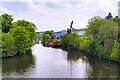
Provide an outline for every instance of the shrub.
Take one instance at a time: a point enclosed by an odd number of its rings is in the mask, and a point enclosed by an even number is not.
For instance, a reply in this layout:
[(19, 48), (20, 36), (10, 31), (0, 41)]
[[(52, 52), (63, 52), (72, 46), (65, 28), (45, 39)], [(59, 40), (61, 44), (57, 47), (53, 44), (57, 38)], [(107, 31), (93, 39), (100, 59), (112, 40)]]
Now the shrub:
[(62, 44), (63, 48), (68, 49), (80, 49), (80, 45), (81, 37), (76, 33), (70, 33), (68, 34), (64, 34), (61, 41), (61, 46)]

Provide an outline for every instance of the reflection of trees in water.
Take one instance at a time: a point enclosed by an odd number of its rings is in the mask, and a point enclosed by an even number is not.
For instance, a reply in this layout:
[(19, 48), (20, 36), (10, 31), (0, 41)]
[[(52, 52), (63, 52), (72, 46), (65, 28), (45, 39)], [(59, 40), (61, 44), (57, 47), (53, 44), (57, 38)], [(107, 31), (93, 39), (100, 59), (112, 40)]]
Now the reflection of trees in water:
[[(120, 64), (114, 62), (104, 59), (102, 59), (96, 56), (92, 56), (84, 53), (82, 53), (78, 51), (68, 51), (68, 55), (67, 60), (69, 61), (71, 69), (71, 73), (72, 71), (72, 67), (74, 63), (75, 62), (79, 60), (79, 59), (83, 59), (81, 60), (86, 63), (86, 75), (87, 73), (88, 78), (116, 78), (120, 77), (120, 73), (119, 75), (120, 71), (119, 67), (120, 69)], [(87, 66), (88, 63), (90, 65)]]
[(71, 77), (74, 67), (73, 66), (75, 63), (76, 62), (80, 59), (82, 59), (82, 62), (87, 64), (86, 65), (87, 68), (88, 60), (85, 54), (79, 51), (72, 50), (74, 51), (68, 51), (68, 54), (67, 59), (69, 63), (70, 69), (70, 77)]
[(23, 55), (21, 56), (16, 56), (12, 58), (4, 59), (2, 61), (2, 73), (7, 73), (7, 74), (12, 72), (16, 72), (21, 73), (26, 72), (26, 70), (30, 67), (35, 64), (35, 60), (33, 55)]
[(68, 60), (69, 61), (73, 60), (71, 61), (79, 61), (77, 60), (82, 59), (82, 61), (87, 63), (88, 62), (87, 58), (85, 54), (79, 51), (68, 51), (67, 61)]
[(89, 62), (89, 66), (92, 68), (88, 69), (90, 68), (87, 68), (87, 74), (89, 78), (118, 78), (118, 66), (120, 66), (120, 65), (114, 62), (109, 61), (105, 59), (102, 59), (98, 57), (94, 56), (89, 56), (88, 60)]
[(118, 67), (118, 77), (120, 80), (120, 64)]

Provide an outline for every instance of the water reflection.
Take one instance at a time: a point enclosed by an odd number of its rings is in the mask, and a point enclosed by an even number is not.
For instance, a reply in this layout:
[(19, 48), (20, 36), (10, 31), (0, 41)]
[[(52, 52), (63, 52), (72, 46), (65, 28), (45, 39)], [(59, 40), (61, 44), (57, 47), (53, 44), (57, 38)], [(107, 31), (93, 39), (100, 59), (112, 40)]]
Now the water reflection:
[(70, 61), (79, 61), (77, 60), (82, 59), (82, 61), (87, 63), (88, 61), (88, 59), (85, 55), (85, 54), (79, 51), (78, 51), (72, 50), (74, 51), (68, 51), (68, 53), (67, 60)]
[(107, 59), (102, 59), (98, 57), (94, 56), (91, 56), (87, 54), (83, 53), (79, 51), (65, 51), (61, 49), (57, 49), (48, 47), (44, 47), (40, 44), (38, 44), (33, 47), (32, 46), (32, 51), (33, 57), (32, 55), (18, 56), (8, 59), (3, 59), (2, 64), (3, 69), (2, 74), (3, 72), (3, 77), (9, 77), (26, 78), (118, 78), (118, 76), (120, 76), (118, 73), (119, 68), (117, 67), (120, 67), (120, 64), (106, 60)]
[(88, 59), (90, 67), (91, 65), (91, 70), (87, 70), (89, 71), (89, 76), (87, 77), (94, 78), (118, 78), (119, 76), (118, 69), (119, 71), (120, 64), (106, 60), (107, 59), (102, 59), (98, 57), (94, 56), (89, 56)]
[(87, 58), (84, 54), (85, 53), (81, 53), (83, 52), (72, 50), (74, 51), (68, 51), (67, 60), (70, 66), (69, 69), (70, 67), (70, 71), (71, 75), (70, 78), (88, 78), (87, 75), (86, 70), (89, 66), (89, 64)]
[[(34, 67), (35, 63), (35, 59), (33, 55), (25, 55), (23, 56), (16, 56), (12, 58), (7, 59), (3, 59), (2, 62), (2, 72), (3, 74), (2, 75), (6, 77), (8, 76), (6, 75), (20, 74), (17, 76), (22, 75), (28, 71), (30, 69), (28, 68)], [(11, 77), (13, 77), (12, 75)]]
[(85, 77), (90, 78), (119, 78), (120, 76), (118, 72), (120, 68), (120, 64), (110, 61), (106, 60), (107, 59), (102, 59), (96, 56), (91, 56), (87, 54), (83, 53), (79, 51), (68, 51), (68, 55), (67, 59), (70, 63), (72, 68), (73, 63), (74, 64), (76, 64), (74, 63), (78, 61), (81, 62), (78, 60), (82, 59), (82, 63), (86, 64), (86, 71), (85, 71), (87, 76)]

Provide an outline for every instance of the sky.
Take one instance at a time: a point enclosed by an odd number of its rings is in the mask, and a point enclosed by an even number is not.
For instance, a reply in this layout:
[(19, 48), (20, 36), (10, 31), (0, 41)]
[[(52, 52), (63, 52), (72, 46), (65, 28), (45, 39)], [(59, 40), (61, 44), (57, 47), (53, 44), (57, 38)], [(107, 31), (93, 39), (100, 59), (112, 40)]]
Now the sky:
[(73, 27), (78, 29), (85, 28), (88, 23), (88, 20), (92, 17), (96, 16), (100, 16), (103, 18), (108, 15), (109, 12), (111, 12), (113, 16), (114, 17), (118, 15), (118, 1), (120, 0), (65, 0), (67, 1), (63, 0), (28, 0), (1, 0), (0, 5), (0, 15), (6, 13), (12, 15), (13, 15), (14, 21), (15, 23), (17, 20), (21, 20), (25, 19), (27, 21), (31, 22), (35, 24), (37, 28), (36, 32), (41, 31), (52, 30), (56, 31), (65, 30), (70, 27), (71, 21), (73, 21)]

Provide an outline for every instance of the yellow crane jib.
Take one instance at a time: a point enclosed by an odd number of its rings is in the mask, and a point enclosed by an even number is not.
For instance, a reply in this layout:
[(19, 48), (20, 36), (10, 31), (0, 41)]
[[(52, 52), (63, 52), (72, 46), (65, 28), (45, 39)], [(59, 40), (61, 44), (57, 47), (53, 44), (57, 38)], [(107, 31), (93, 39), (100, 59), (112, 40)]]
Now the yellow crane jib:
[(55, 38), (53, 42), (55, 44), (57, 41), (57, 35), (55, 35)]

